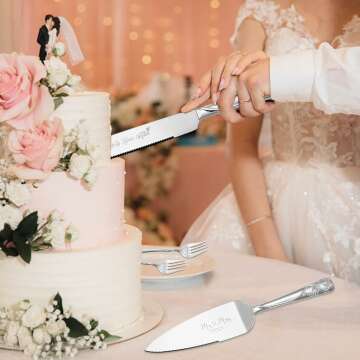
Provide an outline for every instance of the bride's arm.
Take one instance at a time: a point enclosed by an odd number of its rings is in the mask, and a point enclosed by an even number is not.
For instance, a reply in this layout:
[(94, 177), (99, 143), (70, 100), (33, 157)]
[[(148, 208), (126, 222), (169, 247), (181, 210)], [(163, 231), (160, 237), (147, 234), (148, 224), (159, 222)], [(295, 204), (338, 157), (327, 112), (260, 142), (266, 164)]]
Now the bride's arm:
[(262, 123), (262, 117), (246, 119), (238, 124), (228, 124), (228, 157), (229, 169), (231, 180), (237, 201), (244, 222), (247, 226), (248, 233), (256, 254), (259, 256), (273, 258), (281, 260), (286, 260), (286, 256), (279, 238), (275, 223), (272, 217), (272, 211), (268, 200), (265, 180), (262, 163), (258, 155), (258, 140)]
[[(248, 232), (257, 256), (268, 257), (283, 260), (287, 260), (274, 222), (272, 218), (272, 214), (267, 195), (267, 190), (262, 163), (258, 155), (258, 140), (262, 124), (262, 115), (255, 118), (244, 119), (242, 122), (235, 124), (228, 123), (228, 155), (230, 175), (238, 205), (240, 209), (244, 222), (247, 226)], [(246, 19), (240, 27), (238, 35), (240, 40), (238, 50), (245, 53), (254, 51), (263, 50), (265, 38), (265, 33), (260, 23), (250, 19)]]

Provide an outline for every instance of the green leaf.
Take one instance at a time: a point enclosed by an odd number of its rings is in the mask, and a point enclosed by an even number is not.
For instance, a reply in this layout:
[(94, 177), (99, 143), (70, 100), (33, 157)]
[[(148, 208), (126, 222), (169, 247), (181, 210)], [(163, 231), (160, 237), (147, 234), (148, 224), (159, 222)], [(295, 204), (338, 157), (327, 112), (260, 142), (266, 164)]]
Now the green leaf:
[(27, 239), (31, 237), (37, 232), (38, 226), (38, 214), (37, 212), (33, 212), (24, 218), (23, 219), (20, 223), (15, 231), (16, 232), (17, 232), (23, 237)]
[(93, 330), (99, 325), (98, 321), (97, 321), (93, 319), (90, 321), (91, 330)]
[(61, 98), (62, 101), (64, 100), (62, 99), (63, 97), (67, 97), (69, 95), (66, 93), (57, 93), (55, 98)]
[(111, 334), (105, 330), (101, 330), (98, 335), (102, 335), (104, 336), (104, 340), (108, 342), (116, 341), (121, 339), (121, 337), (117, 336)]
[(16, 246), (13, 242), (13, 238), (14, 232), (11, 228), (9, 224), (5, 223), (3, 230), (0, 233), (0, 245), (1, 249), (4, 253), (7, 256), (17, 257), (19, 254), (15, 246)]
[(27, 263), (29, 264), (31, 261), (31, 245), (29, 241), (18, 232), (16, 230), (14, 233), (13, 240), (15, 244), (20, 257)]
[(16, 248), (10, 247), (12, 248), (8, 248), (2, 245), (1, 248), (5, 255), (8, 256), (15, 257), (19, 256), (19, 254)]
[(76, 319), (72, 317), (68, 317), (70, 318), (65, 318), (64, 321), (69, 329), (70, 330), (69, 335), (69, 337), (73, 338), (77, 338), (88, 335), (88, 331), (84, 325), (79, 321)]
[(0, 233), (0, 244), (4, 243), (6, 240), (11, 241), (12, 239), (13, 234), (13, 230), (11, 228), (9, 224), (5, 223), (3, 230)]
[(61, 310), (60, 311), (62, 315), (64, 313), (62, 299), (61, 295), (58, 292), (54, 298), (54, 302), (55, 300), (57, 303), (57, 305), (55, 307), (55, 309)]
[(55, 110), (61, 105), (65, 102), (63, 100), (62, 97), (55, 97), (54, 100)]

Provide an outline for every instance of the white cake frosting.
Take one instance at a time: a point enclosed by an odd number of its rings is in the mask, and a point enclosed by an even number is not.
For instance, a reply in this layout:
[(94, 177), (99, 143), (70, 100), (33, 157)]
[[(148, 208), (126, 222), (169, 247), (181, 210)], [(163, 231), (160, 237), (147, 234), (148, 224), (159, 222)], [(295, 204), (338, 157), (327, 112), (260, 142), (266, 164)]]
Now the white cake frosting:
[(90, 314), (100, 321), (102, 328), (115, 334), (121, 332), (122, 328), (131, 325), (142, 315), (140, 276), (140, 260), (141, 232), (137, 229), (127, 225), (124, 238), (116, 244), (100, 247), (96, 249), (66, 252), (45, 252), (33, 253), (31, 264), (27, 265), (17, 257), (2, 259), (0, 263), (0, 298), (2, 306), (9, 306), (16, 303), (22, 299), (31, 299), (33, 303), (46, 306), (50, 298), (58, 292), (62, 295), (64, 303), (70, 305), (74, 313), (79, 315)]
[(110, 159), (111, 153), (111, 132), (110, 121), (111, 109), (110, 105), (109, 94), (104, 92), (82, 92), (77, 94), (69, 96), (63, 98), (64, 103), (57, 108), (53, 115), (55, 117), (59, 117), (62, 121), (65, 131), (70, 130), (79, 124), (80, 121), (85, 120), (92, 143), (96, 144), (99, 150), (99, 161), (107, 163)]

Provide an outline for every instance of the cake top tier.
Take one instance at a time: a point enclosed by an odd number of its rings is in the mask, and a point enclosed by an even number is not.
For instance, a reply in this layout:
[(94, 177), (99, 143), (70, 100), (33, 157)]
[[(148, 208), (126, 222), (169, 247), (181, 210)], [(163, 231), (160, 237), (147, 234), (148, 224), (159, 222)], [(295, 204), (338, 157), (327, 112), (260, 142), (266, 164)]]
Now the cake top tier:
[(87, 91), (74, 94), (63, 98), (63, 103), (57, 109), (54, 114), (54, 117), (59, 117), (61, 120), (66, 133), (79, 126), (87, 132), (89, 144), (95, 149), (96, 153), (97, 161), (101, 164), (109, 162), (111, 154), (111, 131), (110, 118), (111, 112), (109, 94), (105, 92), (89, 92)]

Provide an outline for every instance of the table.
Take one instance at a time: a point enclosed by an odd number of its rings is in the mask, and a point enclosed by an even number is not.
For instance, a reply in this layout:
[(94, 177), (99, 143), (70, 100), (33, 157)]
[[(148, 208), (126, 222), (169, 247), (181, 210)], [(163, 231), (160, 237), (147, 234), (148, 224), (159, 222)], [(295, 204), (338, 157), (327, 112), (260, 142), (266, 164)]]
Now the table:
[[(213, 275), (200, 279), (187, 288), (162, 290), (154, 289), (144, 291), (164, 306), (165, 316), (161, 324), (153, 330), (139, 337), (111, 347), (103, 352), (82, 352), (77, 358), (81, 360), (118, 360), (122, 359), (141, 360), (197, 360), (201, 359), (212, 360), (224, 359), (229, 360), (290, 360), (307, 360), (311, 359), (337, 360), (341, 359), (356, 360), (360, 359), (360, 346), (358, 342), (360, 334), (360, 288), (335, 278), (336, 291), (332, 294), (258, 315), (254, 330), (247, 335), (226, 342), (179, 352), (158, 354), (145, 353), (144, 348), (155, 338), (174, 325), (212, 307), (234, 299), (241, 299), (252, 304), (258, 304), (297, 289), (324, 276), (322, 273), (295, 265), (249, 256), (244, 256), (234, 252), (224, 252), (218, 251), (216, 255), (217, 267)], [(0, 360), (17, 360), (24, 359), (19, 353), (0, 351)]]

